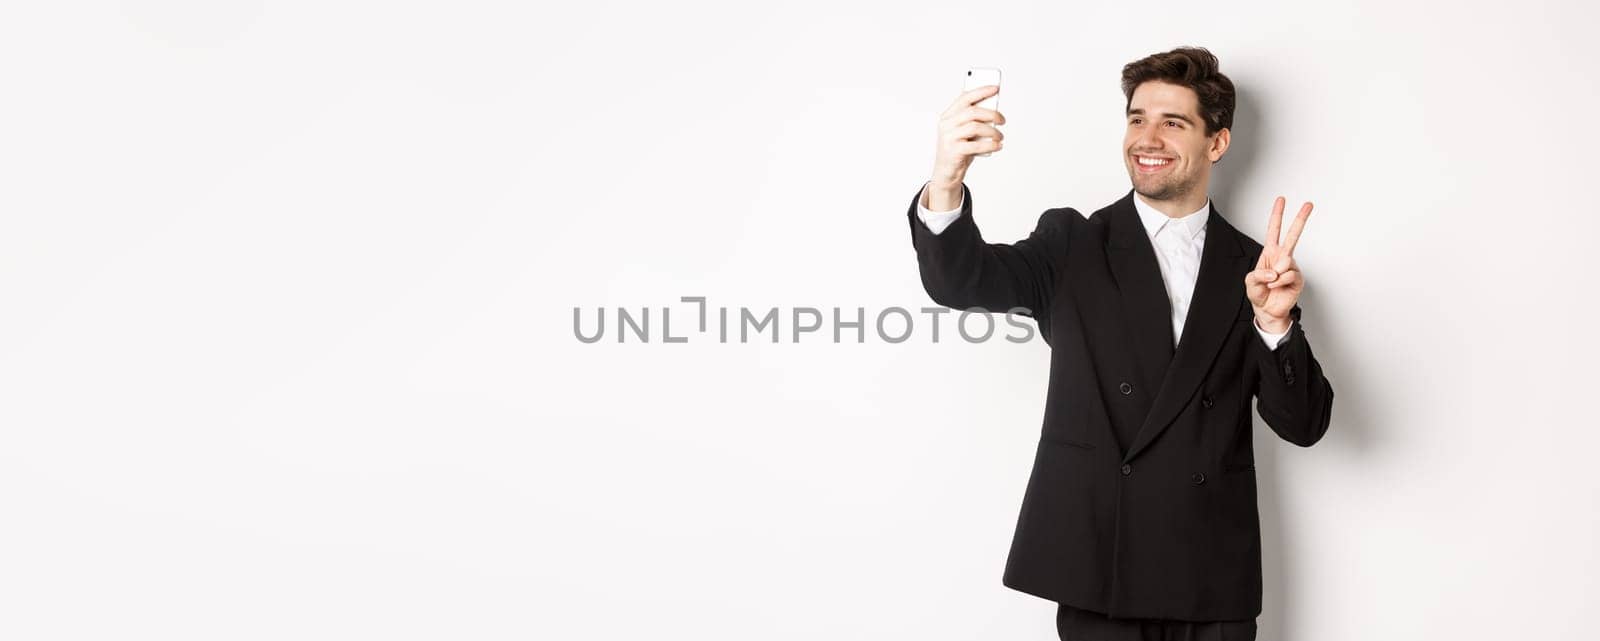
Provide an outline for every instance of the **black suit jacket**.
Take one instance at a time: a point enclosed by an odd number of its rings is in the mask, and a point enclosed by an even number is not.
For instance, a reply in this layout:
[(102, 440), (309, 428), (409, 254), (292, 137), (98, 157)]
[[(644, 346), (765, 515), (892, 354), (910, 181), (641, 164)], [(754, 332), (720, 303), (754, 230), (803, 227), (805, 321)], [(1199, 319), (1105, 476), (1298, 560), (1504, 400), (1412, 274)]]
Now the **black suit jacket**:
[(973, 195), (965, 186), (962, 214), (938, 236), (917, 218), (917, 192), (907, 212), (923, 285), (935, 303), (958, 309), (982, 308), (996, 313), (1025, 307), (1051, 349), (1049, 382), (1040, 438), (1003, 577), (1008, 588), (1112, 616), (1200, 621), (1253, 619), (1262, 611), (1261, 551), (1251, 431), (1250, 398), (1269, 427), (1283, 439), (1302, 447), (1316, 443), (1329, 427), (1333, 391), (1311, 351), (1296, 305), (1287, 341), (1272, 351), (1256, 331), (1243, 282), (1263, 247), (1231, 226), (1212, 205), (1193, 298), (1179, 343), (1173, 346), (1169, 304), (1156, 257), (1133, 203), (1134, 191), (1085, 219), (1071, 207), (1045, 210), (1030, 237), (1012, 244), (986, 244), (973, 220)]

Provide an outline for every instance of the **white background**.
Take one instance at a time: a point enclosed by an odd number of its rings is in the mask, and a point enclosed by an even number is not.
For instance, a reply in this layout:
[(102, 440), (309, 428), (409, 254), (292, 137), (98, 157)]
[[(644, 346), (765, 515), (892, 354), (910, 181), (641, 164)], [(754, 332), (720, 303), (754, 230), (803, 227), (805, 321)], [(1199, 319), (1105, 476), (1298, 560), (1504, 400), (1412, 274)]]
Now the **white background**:
[[(1055, 639), (1052, 603), (1004, 588), (999, 581), (1038, 432), (1049, 357), (1043, 342), (970, 344), (918, 328), (911, 341), (832, 344), (828, 327), (797, 342), (726, 344), (692, 332), (682, 295), (733, 308), (925, 307), (904, 211), (931, 169), (935, 116), (955, 97), (966, 66), (1003, 67), (1007, 147), (969, 174), (981, 227), (991, 241), (1021, 239), (1046, 207), (1097, 209), (1123, 194), (1121, 65), (1185, 43), (1211, 47), (1241, 91), (1233, 144), (1211, 196), (1232, 223), (1260, 239), (1274, 195), (1317, 204), (1297, 254), (1307, 278), (1304, 327), (1337, 393), (1329, 435), (1310, 450), (1279, 441), (1256, 419), (1267, 588), (1261, 640), (1570, 639), (1593, 634), (1600, 532), (1593, 333), (1596, 132), (1595, 11), (1578, 3), (1284, 3), (904, 4), (223, 2), (8, 3), (0, 13), (0, 639)], [(669, 307), (688, 342), (578, 342), (572, 309)]]

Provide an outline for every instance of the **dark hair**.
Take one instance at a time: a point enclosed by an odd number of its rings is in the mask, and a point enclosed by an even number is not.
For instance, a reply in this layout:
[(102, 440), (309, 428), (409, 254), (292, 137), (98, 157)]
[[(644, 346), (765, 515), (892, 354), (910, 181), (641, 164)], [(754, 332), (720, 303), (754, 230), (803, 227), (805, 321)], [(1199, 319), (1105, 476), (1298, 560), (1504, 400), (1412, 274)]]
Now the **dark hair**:
[(1223, 128), (1231, 128), (1235, 106), (1235, 91), (1232, 81), (1219, 71), (1219, 62), (1215, 55), (1202, 47), (1180, 47), (1167, 52), (1154, 54), (1125, 65), (1122, 71), (1121, 87), (1127, 99), (1125, 110), (1131, 106), (1131, 99), (1137, 87), (1146, 81), (1159, 81), (1189, 88), (1197, 94), (1200, 113), (1205, 123), (1205, 133), (1208, 137)]

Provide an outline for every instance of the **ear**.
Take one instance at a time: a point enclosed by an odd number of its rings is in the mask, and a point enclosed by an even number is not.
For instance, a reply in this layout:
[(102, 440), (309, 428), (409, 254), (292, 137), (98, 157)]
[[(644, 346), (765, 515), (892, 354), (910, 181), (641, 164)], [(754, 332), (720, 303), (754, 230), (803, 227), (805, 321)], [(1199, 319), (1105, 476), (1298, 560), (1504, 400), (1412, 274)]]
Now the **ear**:
[(1222, 128), (1216, 132), (1213, 136), (1210, 148), (1208, 150), (1208, 155), (1213, 163), (1217, 162), (1226, 152), (1230, 143), (1230, 130), (1227, 128)]

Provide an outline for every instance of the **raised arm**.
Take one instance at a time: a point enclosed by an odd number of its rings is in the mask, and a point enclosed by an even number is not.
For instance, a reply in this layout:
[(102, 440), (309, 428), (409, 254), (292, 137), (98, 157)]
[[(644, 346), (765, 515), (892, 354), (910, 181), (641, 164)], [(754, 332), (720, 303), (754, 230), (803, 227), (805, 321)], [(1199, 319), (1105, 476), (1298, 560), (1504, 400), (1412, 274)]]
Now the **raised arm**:
[(1280, 243), (1280, 230), (1285, 200), (1279, 196), (1270, 217), (1263, 250), (1253, 270), (1245, 276), (1246, 294), (1254, 308), (1258, 327), (1274, 332), (1287, 331), (1284, 342), (1275, 349), (1268, 349), (1263, 342), (1252, 341), (1252, 353), (1260, 374), (1257, 390), (1257, 412), (1282, 439), (1307, 448), (1320, 440), (1329, 427), (1334, 392), (1313, 354), (1300, 321), (1301, 310), (1297, 302), (1305, 283), (1292, 255), (1312, 209), (1312, 203), (1305, 203)]
[(940, 114), (933, 177), (916, 194), (906, 212), (924, 288), (936, 303), (958, 309), (980, 308), (993, 312), (1015, 311), (1039, 319), (1047, 313), (1062, 255), (1066, 249), (1067, 215), (1076, 215), (1070, 210), (1046, 210), (1030, 237), (1012, 244), (986, 243), (973, 220), (973, 197), (963, 179), (975, 156), (1001, 150), (1004, 136), (995, 126), (1006, 122), (1002, 114), (975, 104), (997, 93), (998, 87), (990, 85), (963, 92)]

